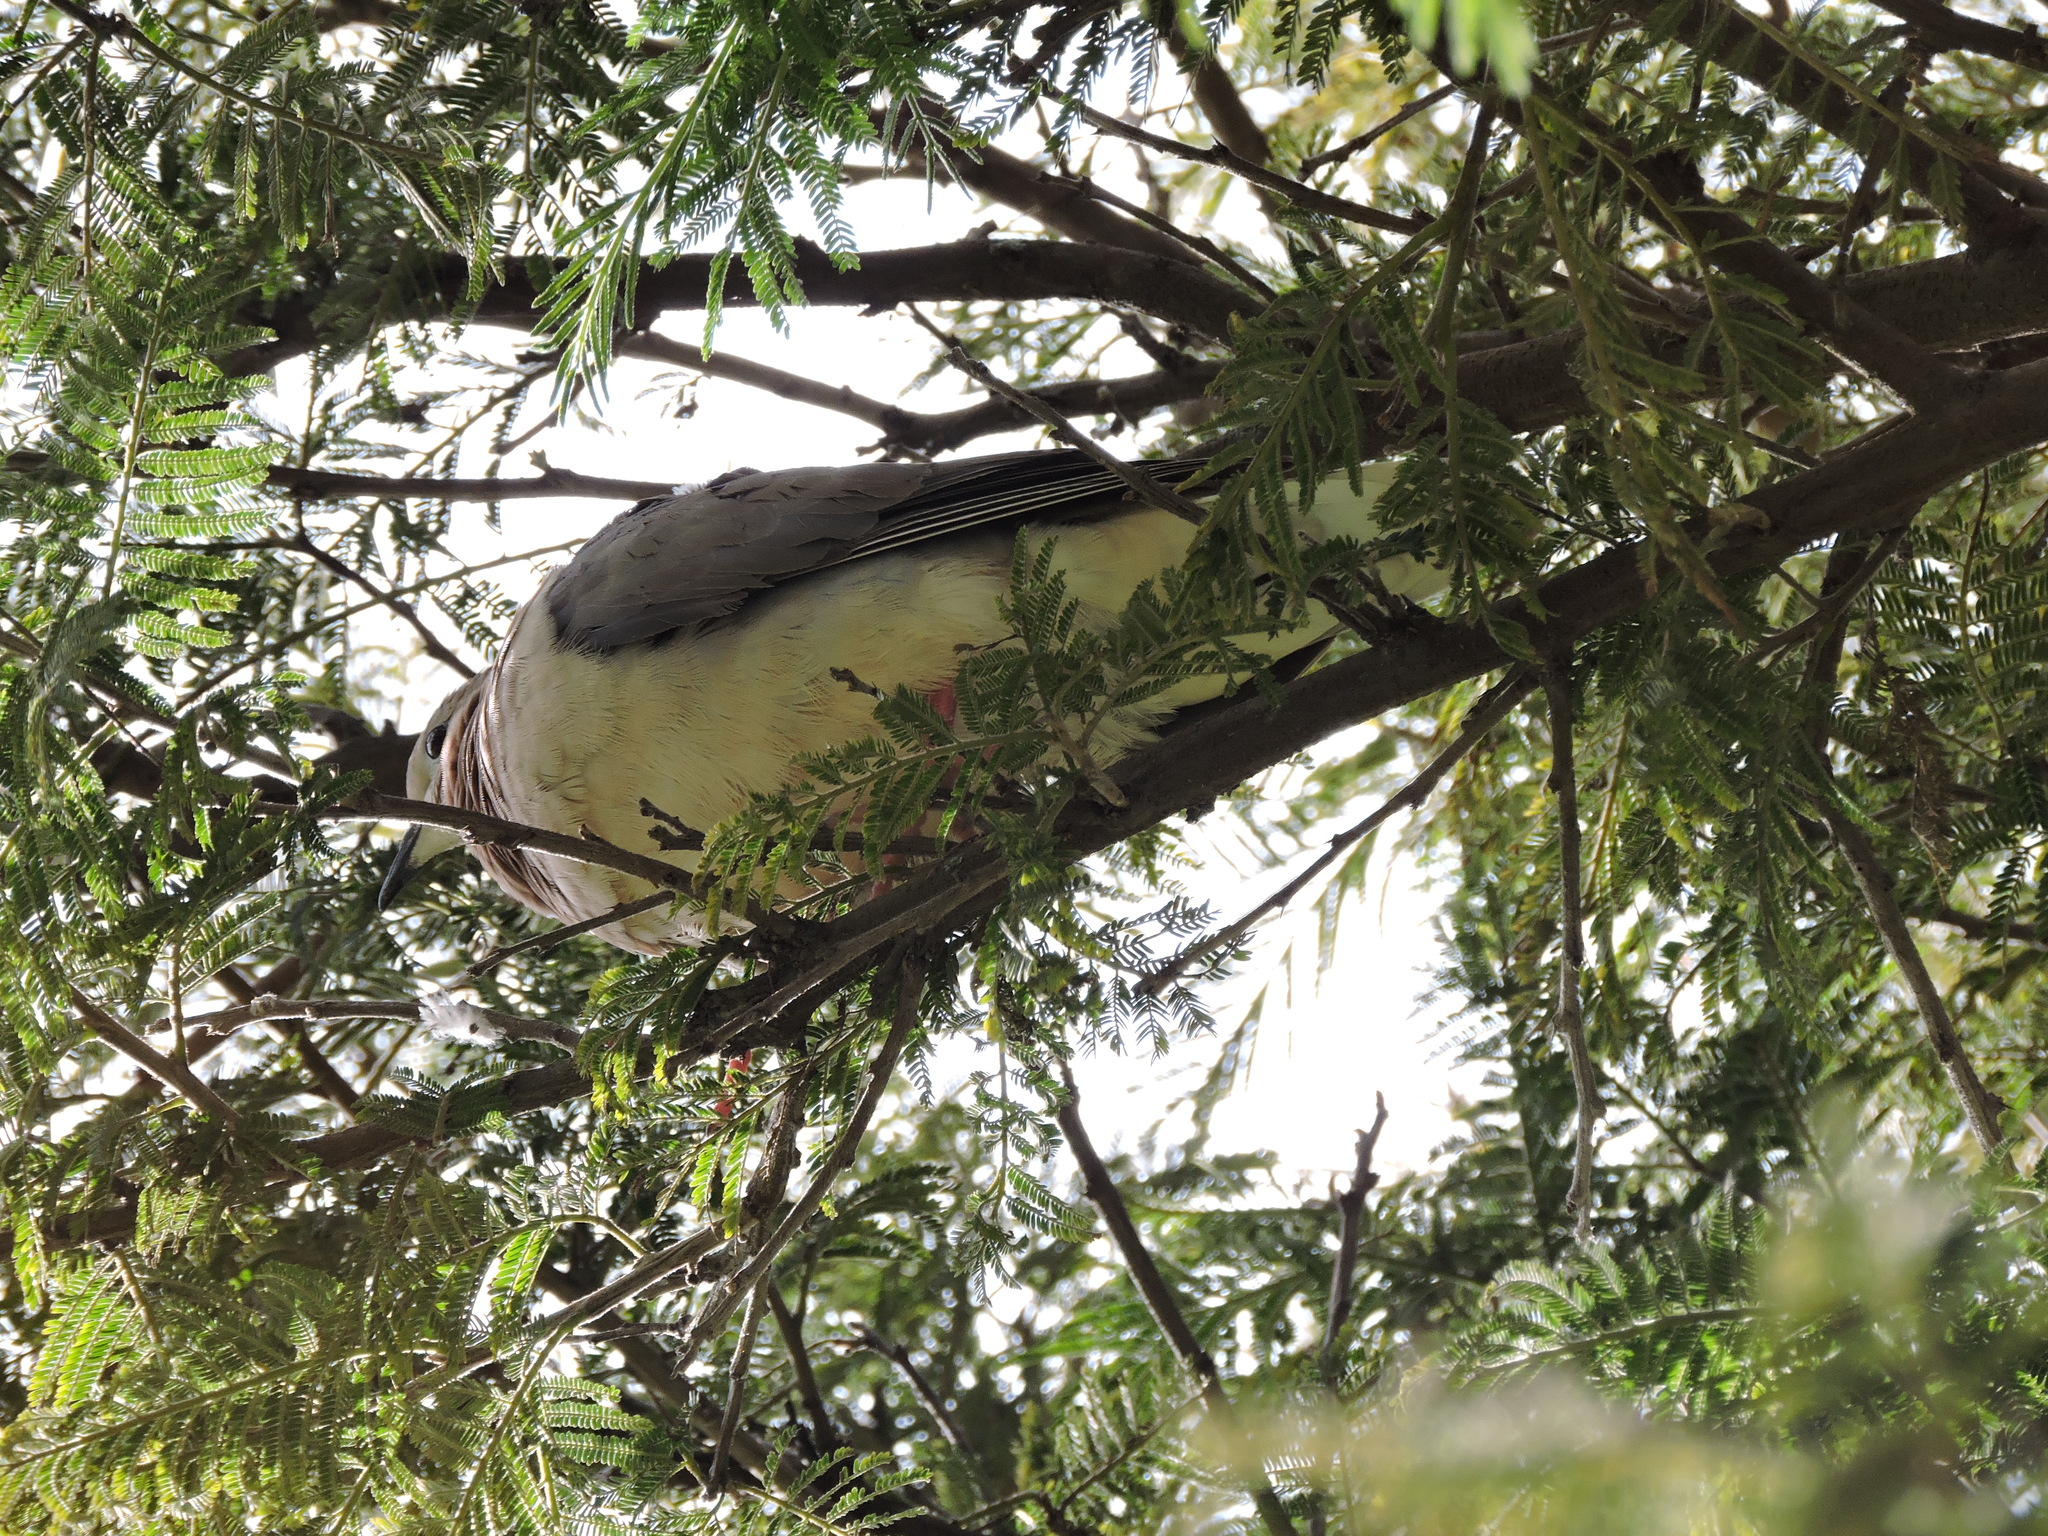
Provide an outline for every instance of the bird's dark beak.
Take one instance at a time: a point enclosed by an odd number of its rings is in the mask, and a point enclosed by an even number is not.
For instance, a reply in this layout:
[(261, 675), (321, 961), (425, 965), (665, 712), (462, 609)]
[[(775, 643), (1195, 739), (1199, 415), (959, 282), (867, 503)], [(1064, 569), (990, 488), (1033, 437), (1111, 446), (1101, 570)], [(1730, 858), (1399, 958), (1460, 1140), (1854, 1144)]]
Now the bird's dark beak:
[(408, 828), (398, 845), (378, 892), (376, 905), (379, 911), (388, 910), (395, 902), (413, 872), (415, 851), (420, 840), (422, 828), (417, 823)]

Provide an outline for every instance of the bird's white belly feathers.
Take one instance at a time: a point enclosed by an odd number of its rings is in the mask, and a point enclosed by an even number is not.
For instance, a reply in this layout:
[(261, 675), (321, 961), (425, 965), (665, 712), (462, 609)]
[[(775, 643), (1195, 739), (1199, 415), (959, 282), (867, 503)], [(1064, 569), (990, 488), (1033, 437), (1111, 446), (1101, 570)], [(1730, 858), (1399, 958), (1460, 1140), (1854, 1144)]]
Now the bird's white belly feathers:
[[(698, 636), (624, 647), (601, 656), (557, 647), (543, 602), (530, 602), (509, 634), (495, 685), (494, 711), (521, 726), (497, 737), (506, 816), (554, 830), (589, 834), (689, 866), (693, 855), (661, 852), (642, 801), (689, 827), (703, 831), (744, 808), (751, 793), (769, 792), (789, 782), (791, 760), (874, 733), (873, 699), (832, 675), (836, 668), (886, 692), (902, 684), (922, 692), (952, 680), (962, 647), (990, 645), (1008, 633), (997, 612), (1008, 585), (1013, 543), (994, 534), (867, 559), (815, 574), (750, 600), (743, 619)], [(1057, 538), (1058, 559), (1086, 616), (1106, 620), (1125, 604), (1138, 583), (1182, 559), (1192, 530), (1164, 511), (1134, 511), (1107, 521), (1032, 531)], [(599, 867), (551, 861), (549, 871), (582, 918), (652, 890), (633, 877)], [(695, 914), (656, 911), (604, 932), (615, 942), (651, 953), (702, 937)], [(1318, 523), (1346, 532), (1344, 513), (1365, 516), (1377, 484), (1362, 505), (1338, 484), (1317, 501)], [(1162, 711), (1220, 691), (1220, 683), (1196, 683), (1162, 702)], [(1107, 760), (1143, 733), (1138, 720), (1103, 754)], [(1430, 583), (1390, 570), (1389, 577), (1418, 591)]]

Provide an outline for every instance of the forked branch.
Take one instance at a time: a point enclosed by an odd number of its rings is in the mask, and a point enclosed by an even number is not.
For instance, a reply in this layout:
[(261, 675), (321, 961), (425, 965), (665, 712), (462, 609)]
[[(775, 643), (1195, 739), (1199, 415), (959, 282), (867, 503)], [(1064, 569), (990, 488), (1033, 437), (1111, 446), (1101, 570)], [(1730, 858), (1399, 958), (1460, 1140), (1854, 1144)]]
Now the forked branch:
[(176, 1060), (164, 1055), (109, 1015), (75, 986), (70, 991), (71, 1002), (89, 1029), (117, 1052), (144, 1071), (177, 1090), (195, 1108), (232, 1126), (240, 1123), (241, 1114), (219, 1096), (213, 1088)]

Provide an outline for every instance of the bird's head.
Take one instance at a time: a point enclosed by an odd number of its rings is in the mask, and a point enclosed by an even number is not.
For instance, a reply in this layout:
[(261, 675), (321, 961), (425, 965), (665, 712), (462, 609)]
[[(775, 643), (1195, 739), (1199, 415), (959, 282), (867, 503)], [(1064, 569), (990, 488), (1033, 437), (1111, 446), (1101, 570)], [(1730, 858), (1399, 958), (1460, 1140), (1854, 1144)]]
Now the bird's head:
[[(439, 804), (453, 804), (447, 793), (446, 767), (456, 753), (474, 715), (474, 708), (487, 674), (480, 674), (461, 685), (444, 699), (416, 739), (407, 764), (407, 797)], [(452, 829), (416, 824), (409, 827), (399, 844), (378, 894), (379, 910), (391, 906), (415, 869), (463, 841), (461, 834)]]

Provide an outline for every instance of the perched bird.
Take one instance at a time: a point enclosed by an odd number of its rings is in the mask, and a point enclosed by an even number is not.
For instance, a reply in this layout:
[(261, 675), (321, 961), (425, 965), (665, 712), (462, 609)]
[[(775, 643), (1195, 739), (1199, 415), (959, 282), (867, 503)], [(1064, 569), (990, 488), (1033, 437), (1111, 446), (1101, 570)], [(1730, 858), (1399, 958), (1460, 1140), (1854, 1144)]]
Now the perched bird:
[[(882, 691), (947, 689), (965, 650), (1001, 642), (1008, 632), (997, 608), (1009, 585), (1017, 532), (1056, 537), (1056, 561), (1085, 618), (1107, 623), (1145, 580), (1182, 560), (1194, 531), (1186, 521), (1137, 501), (1111, 473), (1079, 452), (1040, 450), (929, 464), (881, 463), (732, 474), (636, 505), (591, 538), (518, 612), (495, 662), (444, 700), (417, 741), (408, 769), (413, 797), (652, 852), (647, 804), (683, 826), (705, 830), (791, 781), (791, 760), (874, 734), (873, 699), (848, 687), (848, 674)], [(482, 845), (474, 853), (509, 896), (565, 922), (588, 920), (654, 889), (620, 871)], [(1302, 530), (1307, 538), (1374, 536), (1373, 504), (1392, 476), (1389, 466), (1368, 466), (1363, 498), (1340, 475), (1319, 488)], [(597, 931), (617, 946), (652, 954), (703, 937), (697, 914), (657, 909)], [(1205, 688), (1180, 687), (1156, 709), (1120, 721), (1100, 742), (1105, 763), (1138, 742), (1166, 711), (1223, 690), (1220, 678)], [(380, 897), (388, 904), (415, 864), (460, 840), (439, 828), (415, 827), (405, 836)], [(1442, 587), (1437, 569), (1400, 556), (1378, 570), (1389, 591), (1414, 599)], [(1286, 653), (1322, 642), (1335, 626), (1325, 614), (1276, 639), (1257, 637), (1251, 648)], [(1190, 477), (1198, 459), (1145, 465), (1168, 484)]]

